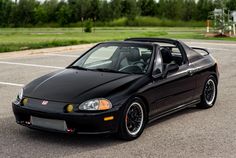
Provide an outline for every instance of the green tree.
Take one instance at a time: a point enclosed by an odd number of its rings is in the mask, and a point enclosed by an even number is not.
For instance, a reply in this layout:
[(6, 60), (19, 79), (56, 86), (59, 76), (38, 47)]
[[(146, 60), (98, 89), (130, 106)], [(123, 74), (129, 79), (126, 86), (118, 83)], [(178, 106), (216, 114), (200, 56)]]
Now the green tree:
[(48, 22), (56, 22), (57, 18), (56, 13), (58, 9), (58, 0), (46, 0), (42, 5), (42, 6), (44, 9), (47, 15), (45, 21)]
[(111, 0), (110, 5), (110, 6), (112, 10), (111, 15), (112, 13), (112, 18), (115, 19), (121, 17), (122, 5), (121, 0)]
[(159, 3), (159, 15), (163, 18), (172, 19), (176, 20), (183, 19), (183, 11), (185, 7), (184, 6), (184, 1), (182, 0), (160, 0)]
[(235, 10), (236, 10), (236, 0), (228, 0), (226, 4), (227, 8), (232, 11)]
[(159, 8), (158, 10), (158, 14), (161, 18), (165, 18), (167, 13), (166, 9), (167, 7), (167, 3), (166, 2), (168, 1), (164, 0), (159, 0), (158, 7), (159, 5), (158, 9)]
[(191, 20), (195, 20), (196, 19), (197, 11), (197, 6), (195, 2), (195, 0), (186, 0), (184, 1), (183, 14), (183, 20), (187, 21)]
[(38, 6), (36, 9), (35, 7), (34, 13), (35, 11), (34, 16), (35, 14), (35, 20), (37, 24), (42, 24), (47, 22), (48, 17), (47, 12), (43, 5)]
[(70, 23), (70, 21), (69, 21), (71, 16), (71, 12), (70, 7), (67, 5), (68, 4), (62, 1), (59, 6), (60, 7), (57, 13), (57, 17), (58, 23), (62, 26), (64, 26)]
[(138, 6), (140, 9), (140, 14), (143, 16), (155, 16), (157, 12), (157, 2), (156, 4), (155, 0), (139, 0), (138, 2)]
[(8, 26), (10, 23), (10, 18), (13, 7), (13, 2), (9, 0), (0, 0), (0, 26)]
[(196, 20), (207, 20), (208, 18), (209, 12), (213, 11), (215, 9), (214, 4), (212, 0), (199, 0), (197, 4), (197, 13)]
[(90, 10), (92, 2), (94, 1), (92, 0), (68, 0), (68, 4), (71, 10), (71, 21), (75, 22), (80, 21), (81, 21), (82, 17), (84, 19), (86, 19), (90, 18), (91, 12)]
[(35, 13), (34, 15), (35, 11), (33, 10), (38, 7), (39, 3), (38, 1), (34, 0), (19, 0), (19, 2), (16, 9), (16, 13), (15, 18), (20, 25), (24, 26), (29, 24), (33, 24), (32, 25), (36, 23), (35, 18)]
[(101, 4), (100, 9), (101, 7), (99, 14), (99, 20), (104, 21), (102, 22), (107, 21), (108, 21), (112, 20), (113, 16), (112, 15), (113, 10), (111, 8), (108, 2), (106, 1), (102, 1)]
[(171, 14), (172, 12), (171, 16), (175, 19), (178, 20), (182, 20), (184, 15), (183, 12), (184, 14), (184, 9), (187, 7), (183, 4), (185, 4), (184, 1), (185, 0), (172, 0), (171, 6), (174, 6), (170, 8), (172, 8)]
[(80, 17), (80, 12), (77, 6), (77, 0), (68, 0), (68, 4), (70, 8), (71, 12), (71, 17), (70, 21), (72, 22), (76, 22), (81, 20)]
[(70, 23), (75, 23), (79, 21), (83, 18), (85, 20), (93, 19), (96, 17), (97, 20), (105, 22), (115, 19), (123, 17), (127, 17), (129, 22), (130, 21), (134, 20), (136, 16), (155, 16), (164, 19), (179, 20), (183, 20), (187, 21), (192, 20), (205, 20), (208, 18), (208, 14), (216, 8), (222, 8), (222, 6), (226, 6), (231, 10), (236, 10), (236, 0), (158, 0), (90, 0), (45, 0), (44, 2), (36, 0), (16, 0), (16, 4), (14, 0), (0, 0), (0, 26), (23, 26), (39, 24), (55, 23), (64, 26)]
[(214, 2), (213, 3), (215, 8), (225, 8), (226, 6), (226, 2), (228, 1), (224, 0), (214, 0)]
[(98, 18), (99, 13), (100, 9), (100, 1), (98, 0), (92, 0), (94, 1), (90, 1), (90, 7), (88, 9), (88, 14), (89, 18), (94, 19), (94, 18)]
[(125, 16), (130, 20), (134, 20), (137, 15), (138, 17), (138, 9), (136, 0), (125, 0), (127, 1), (122, 1), (122, 10), (123, 16)]

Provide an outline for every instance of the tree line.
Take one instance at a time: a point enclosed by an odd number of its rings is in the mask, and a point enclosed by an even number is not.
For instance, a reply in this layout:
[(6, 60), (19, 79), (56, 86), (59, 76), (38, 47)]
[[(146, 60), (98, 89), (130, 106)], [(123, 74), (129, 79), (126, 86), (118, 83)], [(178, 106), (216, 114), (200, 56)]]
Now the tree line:
[(220, 8), (225, 7), (231, 10), (236, 10), (236, 0), (197, 0), (199, 1), (191, 0), (158, 0), (160, 1), (152, 0), (80, 0), (66, 0), (68, 1), (48, 0), (41, 2), (34, 0), (0, 0), (0, 26), (6, 27), (34, 26), (53, 23), (57, 24), (61, 26), (65, 26), (69, 24), (88, 20), (89, 19), (94, 21), (107, 22), (124, 17), (125, 17), (132, 21), (138, 16), (145, 16), (156, 17), (160, 19), (178, 20), (185, 21), (203, 21), (207, 19), (210, 11), (212, 11), (216, 8)]

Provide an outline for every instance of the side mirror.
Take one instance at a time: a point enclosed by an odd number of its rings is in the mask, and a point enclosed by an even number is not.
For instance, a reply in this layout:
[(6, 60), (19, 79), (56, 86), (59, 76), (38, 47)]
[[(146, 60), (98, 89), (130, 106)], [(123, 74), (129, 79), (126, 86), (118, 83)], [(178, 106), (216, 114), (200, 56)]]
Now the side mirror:
[(169, 63), (171, 64), (167, 64), (164, 70), (162, 77), (165, 78), (168, 74), (170, 72), (177, 71), (179, 68), (178, 64), (174, 63)]
[(152, 74), (153, 78), (157, 78), (161, 76), (162, 76), (161, 70), (159, 69), (155, 69), (157, 70), (154, 70)]

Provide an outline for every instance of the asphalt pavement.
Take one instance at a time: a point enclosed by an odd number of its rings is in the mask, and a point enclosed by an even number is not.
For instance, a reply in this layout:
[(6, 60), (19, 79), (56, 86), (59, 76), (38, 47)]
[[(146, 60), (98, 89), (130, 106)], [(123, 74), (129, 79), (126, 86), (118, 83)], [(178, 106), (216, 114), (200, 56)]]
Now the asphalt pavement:
[(217, 101), (215, 107), (207, 110), (201, 110), (194, 108), (189, 108), (159, 120), (147, 126), (141, 137), (136, 140), (128, 142), (119, 140), (112, 136), (106, 135), (101, 136), (81, 135), (67, 135), (37, 131), (26, 128), (16, 124), (12, 111), (11, 104), (21, 87), (34, 79), (43, 75), (62, 68), (68, 65), (83, 53), (90, 45), (77, 50), (51, 51), (51, 49), (47, 49), (42, 53), (29, 53), (24, 55), (0, 54), (0, 158), (15, 157), (39, 158), (44, 157), (114, 157), (120, 157), (124, 158), (129, 157), (181, 158), (184, 157), (188, 158), (192, 157), (201, 158), (236, 158), (236, 43), (232, 42), (209, 41), (193, 40), (184, 40), (191, 46), (195, 46), (208, 48), (219, 63), (220, 77)]

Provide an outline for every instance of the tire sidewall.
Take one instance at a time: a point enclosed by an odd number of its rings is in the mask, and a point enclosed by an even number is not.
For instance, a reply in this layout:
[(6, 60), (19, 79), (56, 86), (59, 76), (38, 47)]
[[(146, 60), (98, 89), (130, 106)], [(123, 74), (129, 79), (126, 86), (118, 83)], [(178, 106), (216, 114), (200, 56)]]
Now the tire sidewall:
[[(210, 75), (207, 79), (204, 85), (204, 87), (202, 95), (202, 103), (200, 104), (202, 104), (204, 108), (209, 108), (213, 107), (216, 101), (218, 92), (218, 87), (217, 89), (218, 85), (216, 78), (212, 75)], [(213, 101), (212, 104), (208, 104), (207, 102), (204, 94), (207, 83), (209, 80), (213, 80), (213, 81), (215, 85), (215, 96)]]
[[(125, 105), (125, 107), (122, 113), (122, 116), (120, 125), (118, 133), (120, 137), (121, 138), (127, 140), (132, 140), (138, 138), (142, 133), (145, 127), (147, 120), (147, 111), (144, 103), (141, 99), (137, 98), (136, 98), (129, 100)], [(142, 126), (139, 131), (136, 135), (132, 135), (127, 131), (125, 118), (126, 116), (127, 111), (132, 104), (132, 103), (136, 102), (140, 104), (142, 108), (144, 117), (143, 119), (143, 123)]]

